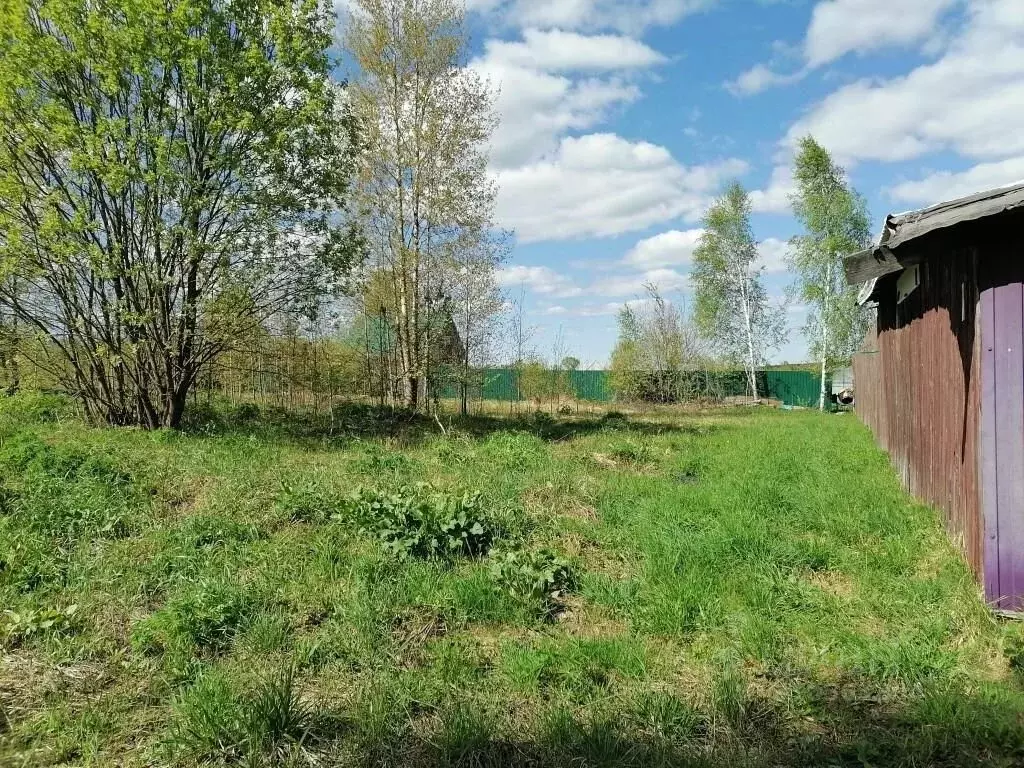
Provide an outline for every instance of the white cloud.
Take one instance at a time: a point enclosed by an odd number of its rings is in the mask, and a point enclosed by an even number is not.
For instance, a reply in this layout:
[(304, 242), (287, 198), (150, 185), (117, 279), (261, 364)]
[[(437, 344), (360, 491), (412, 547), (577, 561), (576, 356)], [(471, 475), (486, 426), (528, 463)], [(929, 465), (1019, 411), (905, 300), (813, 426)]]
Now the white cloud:
[(560, 305), (553, 305), (546, 308), (543, 312), (543, 314), (548, 315), (562, 315), (569, 314), (570, 310), (564, 306)]
[(747, 170), (745, 162), (733, 158), (709, 165), (687, 167), (681, 164), (663, 147), (644, 142), (632, 142), (613, 134), (592, 134), (587, 136), (562, 138), (557, 151), (551, 157), (497, 174), (500, 190), (497, 207), (498, 221), (515, 230), (521, 242), (610, 236), (640, 229), (677, 218), (696, 220), (725, 180)]
[(763, 267), (766, 273), (777, 273), (787, 271), (786, 257), (790, 246), (786, 241), (775, 238), (768, 238), (758, 243), (758, 266)]
[(849, 53), (863, 54), (888, 47), (910, 45), (927, 39), (933, 34), (943, 13), (962, 0), (901, 0), (894, 4), (892, 0), (826, 0), (815, 5), (804, 43), (804, 54), (808, 67), (818, 67), (831, 62)]
[(804, 40), (798, 51), (803, 65), (792, 73), (782, 73), (767, 64), (759, 63), (726, 84), (728, 90), (736, 96), (752, 95), (773, 87), (798, 82), (810, 72), (851, 53), (861, 55), (891, 47), (904, 47), (920, 43), (933, 52), (938, 46), (938, 28), (945, 13), (965, 0), (900, 0), (895, 15), (892, 0), (823, 0), (814, 7)]
[(698, 244), (703, 233), (703, 229), (693, 229), (685, 231), (672, 230), (640, 241), (626, 254), (621, 264), (646, 269), (689, 264), (692, 260), (693, 253)]
[(522, 27), (532, 27), (592, 30), (612, 29), (635, 34), (649, 27), (671, 25), (688, 15), (712, 5), (716, 0), (472, 0), (469, 6), (475, 10), (500, 14), (510, 24)]
[(593, 71), (614, 71), (627, 69), (648, 68), (666, 61), (663, 55), (641, 42), (625, 36), (609, 34), (597, 35), (586, 35), (558, 30), (525, 29), (521, 41), (488, 40), (485, 44), (484, 58), (492, 62), (513, 67), (522, 67), (550, 72)]
[(575, 285), (571, 279), (545, 266), (510, 265), (500, 269), (497, 274), (497, 284), (502, 287), (515, 287), (524, 286), (538, 294), (559, 297), (570, 297), (579, 295), (582, 291)]
[(663, 268), (649, 270), (636, 274), (606, 277), (594, 282), (586, 291), (587, 295), (612, 297), (629, 296), (637, 296), (646, 294), (648, 285), (653, 285), (663, 292), (670, 292), (686, 289), (690, 285), (688, 276), (672, 269)]
[(488, 40), (482, 55), (470, 63), (470, 67), (493, 83), (499, 90), (496, 106), (501, 121), (492, 139), (492, 165), (497, 168), (510, 168), (534, 161), (557, 149), (559, 139), (568, 132), (587, 130), (603, 122), (614, 110), (640, 99), (641, 91), (633, 81), (637, 73), (664, 61), (664, 57), (644, 44), (626, 37), (611, 35), (586, 36), (569, 32), (528, 29), (519, 41)]
[(792, 169), (787, 165), (779, 165), (773, 169), (768, 185), (765, 189), (751, 191), (750, 196), (752, 211), (759, 213), (790, 214), (791, 206), (789, 197), (795, 189), (795, 184), (792, 174)]
[(945, 171), (933, 173), (921, 179), (900, 183), (891, 190), (890, 196), (897, 201), (925, 206), (962, 197), (978, 192), (1014, 183), (1024, 179), (1024, 156), (996, 162), (982, 163), (962, 172), (956, 173)]
[(802, 71), (791, 74), (784, 74), (773, 71), (770, 67), (762, 63), (755, 66), (739, 75), (735, 80), (730, 81), (725, 84), (726, 89), (734, 95), (739, 96), (753, 95), (774, 86), (789, 84), (798, 81), (805, 75)]
[(862, 160), (900, 161), (947, 149), (970, 157), (995, 158), (1024, 154), (1024, 41), (1024, 4), (1018, 0), (976, 0), (971, 6), (969, 23), (938, 61), (916, 68), (906, 76), (880, 81), (864, 79), (835, 91), (789, 130), (785, 142), (792, 146), (801, 135), (812, 134), (846, 164)]

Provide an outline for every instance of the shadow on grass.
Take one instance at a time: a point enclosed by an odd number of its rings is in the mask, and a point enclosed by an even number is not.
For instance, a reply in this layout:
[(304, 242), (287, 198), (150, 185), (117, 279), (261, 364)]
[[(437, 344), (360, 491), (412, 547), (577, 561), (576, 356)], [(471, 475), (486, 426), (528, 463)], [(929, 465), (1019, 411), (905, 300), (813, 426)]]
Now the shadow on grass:
[(728, 723), (705, 719), (685, 723), (686, 733), (674, 733), (671, 725), (635, 722), (629, 713), (584, 723), (562, 718), (535, 741), (512, 741), (465, 733), (454, 739), (445, 734), (428, 742), (407, 738), (367, 746), (358, 755), (359, 763), (366, 766), (404, 765), (413, 768), (530, 766), (540, 768), (571, 766), (613, 766), (628, 768), (689, 766), (715, 768), (786, 766), (814, 768), (825, 766), (879, 766), (907, 768), (923, 766), (1018, 766), (1024, 764), (1024, 715), (1008, 701), (997, 701), (961, 692), (926, 696), (900, 706), (871, 700), (847, 701), (839, 690), (818, 690), (829, 706), (815, 718), (773, 702), (750, 702), (740, 718)]
[(612, 413), (599, 417), (551, 416), (545, 413), (511, 415), (506, 417), (486, 415), (452, 416), (435, 417), (400, 409), (353, 403), (336, 405), (330, 412), (317, 412), (248, 405), (211, 407), (197, 403), (186, 413), (184, 432), (205, 435), (256, 435), (269, 439), (319, 443), (343, 441), (347, 439), (389, 438), (409, 447), (441, 434), (442, 430), (481, 440), (496, 432), (507, 431), (526, 432), (547, 441), (560, 441), (604, 431), (620, 431), (645, 435), (678, 434), (708, 434), (723, 429), (720, 425), (678, 423), (679, 416), (670, 421)]

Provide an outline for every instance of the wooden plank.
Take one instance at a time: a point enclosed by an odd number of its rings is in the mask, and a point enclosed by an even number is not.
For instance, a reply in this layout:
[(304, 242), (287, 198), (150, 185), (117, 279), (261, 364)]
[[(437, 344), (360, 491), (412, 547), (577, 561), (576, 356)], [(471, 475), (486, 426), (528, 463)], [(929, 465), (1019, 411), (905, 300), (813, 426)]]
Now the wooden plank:
[(882, 276), (904, 270), (903, 266), (892, 251), (884, 247), (873, 247), (845, 258), (843, 263), (847, 281), (851, 285), (857, 285)]
[(981, 358), (981, 417), (978, 459), (980, 478), (980, 497), (984, 527), (983, 582), (986, 598), (997, 605), (1001, 596), (999, 578), (997, 479), (997, 438), (995, 340), (994, 307), (994, 289), (982, 291), (980, 300), (982, 345)]
[(1024, 599), (1024, 286), (1020, 283), (1010, 283), (994, 288), (994, 352), (995, 356), (997, 453), (996, 458), (996, 495), (998, 522), (999, 608), (1011, 610), (1019, 609)]

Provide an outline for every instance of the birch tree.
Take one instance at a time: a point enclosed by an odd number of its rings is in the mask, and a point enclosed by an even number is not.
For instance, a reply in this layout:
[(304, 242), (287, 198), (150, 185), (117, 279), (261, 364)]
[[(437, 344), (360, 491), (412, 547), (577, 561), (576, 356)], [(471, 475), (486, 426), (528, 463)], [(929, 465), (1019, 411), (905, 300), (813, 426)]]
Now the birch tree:
[(478, 75), (465, 68), (466, 48), (464, 9), (453, 0), (355, 0), (347, 28), (347, 47), (359, 69), (351, 91), (362, 141), (357, 196), (373, 268), (384, 274), (390, 283), (403, 406), (417, 408), (424, 392), (429, 366), (431, 313), (450, 299), (451, 276), (471, 254), (488, 253), (481, 245), (492, 233), (496, 188), (487, 173), (489, 139), (497, 123), (491, 89)]
[(849, 360), (863, 337), (868, 319), (867, 313), (856, 304), (857, 289), (847, 284), (842, 266), (842, 258), (866, 247), (870, 240), (869, 220), (865, 202), (849, 183), (844, 170), (834, 162), (825, 148), (809, 135), (800, 141), (794, 172), (797, 190), (791, 199), (794, 214), (804, 229), (804, 234), (792, 238), (790, 264), (797, 277), (794, 289), (796, 296), (810, 307), (804, 331), (813, 356), (820, 364), (820, 390), (819, 409), (824, 410), (827, 397), (826, 386), (828, 373), (837, 365)]
[(352, 168), (348, 129), (337, 85), (330, 81), (327, 53), (335, 20), (329, 7), (315, 0), (279, 3), (268, 0), (135, 0), (125, 3), (97, 3), (90, 0), (10, 0), (0, 10), (0, 155), (0, 302), (45, 353), (32, 360), (80, 397), (94, 420), (151, 427), (176, 427), (201, 371), (239, 336), (275, 313), (296, 310), (318, 296), (351, 255), (340, 217)]
[(757, 263), (758, 252), (750, 221), (751, 207), (749, 196), (740, 184), (734, 183), (710, 208), (704, 218), (704, 232), (694, 255), (693, 279), (696, 295), (695, 318), (701, 331), (729, 360), (742, 360), (750, 391), (755, 401), (759, 399), (757, 372), (763, 365), (768, 353), (780, 345), (784, 329), (784, 308), (771, 306)]
[(462, 262), (454, 272), (451, 289), (454, 321), (462, 347), (460, 365), (455, 377), (460, 390), (460, 411), (463, 416), (468, 415), (468, 399), (471, 386), (479, 383), (476, 372), (491, 360), (500, 325), (500, 316), (504, 305), (502, 296), (496, 281), (496, 265), (503, 256), (503, 249), (490, 249), (491, 241), (480, 244), (485, 252), (462, 251)]

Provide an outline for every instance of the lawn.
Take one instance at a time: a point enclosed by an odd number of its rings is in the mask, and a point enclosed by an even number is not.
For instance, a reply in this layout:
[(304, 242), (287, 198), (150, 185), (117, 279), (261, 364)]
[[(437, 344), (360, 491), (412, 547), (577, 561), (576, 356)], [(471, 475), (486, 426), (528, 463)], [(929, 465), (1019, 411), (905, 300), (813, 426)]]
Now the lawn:
[(197, 407), (184, 433), (88, 428), (58, 399), (27, 395), (0, 401), (0, 686), (0, 765), (548, 766), (1020, 765), (1024, 758), (1024, 631), (989, 615), (967, 568), (943, 533), (936, 514), (903, 494), (887, 462), (854, 416), (739, 408), (652, 417), (478, 419), (438, 423), (351, 405), (320, 417)]

